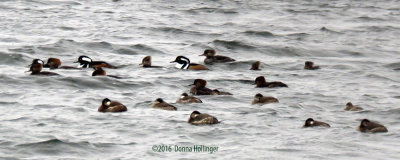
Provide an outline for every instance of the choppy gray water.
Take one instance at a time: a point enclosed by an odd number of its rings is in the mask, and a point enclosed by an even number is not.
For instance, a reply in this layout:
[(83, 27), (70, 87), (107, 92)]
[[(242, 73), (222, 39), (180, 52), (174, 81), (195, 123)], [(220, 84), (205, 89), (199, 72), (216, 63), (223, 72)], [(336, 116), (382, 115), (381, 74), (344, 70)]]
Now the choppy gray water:
[[(150, 159), (159, 158), (182, 159), (350, 159), (400, 159), (399, 113), (400, 59), (400, 1), (302, 1), (274, 1), (218, 0), (146, 1), (76, 0), (2, 0), (0, 4), (0, 159)], [(65, 65), (72, 65), (79, 55), (87, 55), (96, 60), (105, 60), (122, 68), (113, 70), (107, 69), (108, 74), (121, 76), (125, 79), (115, 79), (104, 77), (91, 77), (91, 69), (80, 71), (54, 70), (62, 76), (54, 77), (36, 77), (23, 72), (34, 58), (46, 59), (50, 57), (59, 57)], [(196, 78), (207, 79), (209, 87), (231, 92), (234, 96), (200, 96), (204, 104), (177, 105), (178, 112), (149, 109), (151, 101), (159, 97), (173, 104), (182, 92), (188, 92), (188, 85)], [(210, 47), (216, 49), (219, 54), (229, 56), (239, 61), (233, 63), (208, 66), (211, 71), (184, 71), (176, 69), (170, 62), (178, 55), (184, 55), (197, 63), (202, 63), (204, 57), (199, 57), (203, 50)], [(203, 145), (220, 147), (216, 153), (162, 153), (152, 151), (152, 145), (184, 146)], [(216, 116), (222, 123), (211, 126), (194, 126), (185, 122), (194, 109)], [(381, 134), (366, 134), (355, 131), (356, 127), (364, 117), (387, 126), (390, 132)], [(122, 102), (129, 108), (127, 113), (98, 113), (97, 109), (104, 97)], [(252, 81), (262, 74), (269, 81), (276, 80), (286, 82), (290, 87), (276, 89), (254, 88)], [(261, 106), (249, 104), (256, 93), (278, 97), (280, 103)], [(327, 122), (333, 127), (305, 129), (300, 128), (308, 117)], [(143, 69), (138, 65), (146, 54), (153, 56), (153, 64), (167, 67), (163, 69)], [(348, 100), (366, 109), (360, 112), (346, 112), (342, 109)], [(302, 69), (305, 60), (313, 60), (322, 70), (310, 71)], [(249, 71), (250, 64), (256, 60), (262, 61), (262, 71)]]

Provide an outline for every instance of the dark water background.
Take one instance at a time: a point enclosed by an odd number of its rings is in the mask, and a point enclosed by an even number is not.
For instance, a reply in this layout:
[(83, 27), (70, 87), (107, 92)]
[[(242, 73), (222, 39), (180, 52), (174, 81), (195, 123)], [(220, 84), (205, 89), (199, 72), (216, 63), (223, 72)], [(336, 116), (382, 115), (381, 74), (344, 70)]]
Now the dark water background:
[[(158, 158), (183, 159), (400, 159), (399, 113), (400, 55), (400, 1), (346, 1), (314, 1), (306, 0), (281, 1), (179, 0), (175, 1), (149, 0), (128, 1), (94, 0), (81, 1), (75, 0), (2, 0), (0, 7), (0, 159), (151, 159)], [(36, 77), (23, 72), (34, 58), (46, 59), (50, 57), (59, 57), (65, 65), (73, 65), (79, 55), (87, 55), (96, 60), (105, 60), (122, 68), (114, 70), (107, 69), (108, 74), (125, 77), (119, 80), (106, 77), (91, 77), (91, 69), (80, 71), (54, 70), (62, 76), (54, 77)], [(152, 101), (159, 97), (172, 104), (182, 92), (188, 92), (188, 85), (196, 78), (207, 79), (209, 87), (231, 92), (234, 96), (200, 96), (204, 104), (174, 105), (179, 108), (176, 112), (157, 110), (149, 108)], [(219, 54), (229, 56), (238, 61), (234, 63), (208, 66), (211, 71), (180, 71), (169, 63), (178, 55), (184, 55), (197, 63), (203, 63), (203, 57), (197, 56), (207, 48), (215, 48)], [(152, 146), (160, 144), (186, 146), (203, 145), (220, 147), (216, 153), (159, 153), (151, 151)], [(208, 113), (217, 117), (223, 123), (211, 126), (194, 126), (185, 122), (193, 110)], [(357, 132), (355, 128), (364, 117), (388, 126), (389, 133), (380, 134), (365, 134)], [(128, 112), (107, 114), (97, 112), (97, 108), (105, 97), (122, 102), (128, 107)], [(269, 81), (284, 81), (290, 88), (269, 89), (253, 88), (252, 81), (261, 74)], [(281, 103), (260, 106), (249, 104), (256, 93), (277, 97)], [(333, 127), (305, 129), (300, 128), (308, 117), (327, 122)], [(167, 67), (163, 69), (143, 69), (138, 65), (147, 54), (153, 56), (153, 64)], [(349, 101), (364, 107), (364, 112), (344, 112), (343, 107)], [(305, 60), (313, 60), (322, 70), (310, 71), (302, 70)], [(250, 64), (256, 60), (262, 61), (262, 71), (249, 71)]]

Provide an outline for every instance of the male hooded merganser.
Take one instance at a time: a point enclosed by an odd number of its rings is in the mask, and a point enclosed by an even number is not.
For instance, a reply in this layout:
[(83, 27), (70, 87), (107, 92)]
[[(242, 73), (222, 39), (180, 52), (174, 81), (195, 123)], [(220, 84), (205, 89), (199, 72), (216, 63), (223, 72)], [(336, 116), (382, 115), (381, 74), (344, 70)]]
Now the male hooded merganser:
[(198, 111), (193, 111), (190, 116), (188, 120), (188, 123), (199, 125), (204, 124), (215, 124), (219, 123), (216, 117), (212, 116), (208, 114), (201, 113)]
[(269, 88), (280, 87), (288, 87), (287, 85), (281, 82), (277, 81), (270, 82), (266, 82), (265, 78), (263, 77), (265, 76), (260, 76), (256, 78), (255, 81), (256, 87), (265, 87)]
[(175, 102), (178, 103), (184, 104), (189, 103), (202, 103), (202, 101), (200, 99), (193, 96), (190, 96), (186, 93), (182, 93), (180, 98)]
[(31, 66), (30, 64), (30, 70), (28, 70), (32, 72), (31, 75), (39, 75), (50, 76), (59, 75), (59, 74), (52, 72), (41, 71), (43, 67), (44, 63), (42, 60), (38, 59), (34, 59), (32, 62)]
[(164, 68), (160, 66), (152, 66), (151, 57), (152, 56), (147, 56), (142, 59), (142, 63), (139, 65), (141, 65), (145, 68)]
[(176, 67), (182, 69), (199, 70), (210, 70), (207, 68), (203, 65), (194, 63), (190, 63), (190, 61), (187, 57), (181, 56), (177, 56), (175, 60), (176, 61), (169, 62), (172, 63), (177, 63)]
[(302, 127), (313, 127), (320, 126), (325, 127), (329, 127), (331, 126), (327, 123), (319, 121), (316, 121), (311, 118), (308, 118), (305, 122), (304, 126)]
[(190, 93), (194, 95), (212, 95), (214, 93), (213, 90), (210, 89), (206, 87), (207, 81), (202, 79), (195, 79), (193, 84), (191, 85), (196, 85), (190, 89)]
[(115, 69), (116, 67), (106, 62), (102, 61), (92, 61), (92, 59), (90, 57), (83, 55), (78, 58), (78, 61), (77, 61), (73, 63), (77, 63), (79, 62), (82, 67), (83, 68), (87, 68), (102, 67)]
[(358, 111), (363, 110), (363, 108), (356, 106), (355, 106), (350, 102), (348, 102), (345, 107), (344, 110), (349, 111)]
[(262, 70), (260, 68), (261, 64), (260, 61), (257, 61), (253, 63), (250, 69), (251, 70)]
[(61, 66), (62, 63), (60, 59), (56, 58), (48, 58), (47, 63), (43, 66), (44, 68), (57, 69), (81, 69), (79, 68), (78, 68), (70, 66)]
[(156, 108), (166, 110), (176, 110), (178, 109), (174, 106), (167, 103), (162, 99), (161, 98), (157, 98), (153, 103), (151, 106), (152, 108)]
[(117, 76), (111, 75), (107, 75), (105, 70), (100, 67), (94, 67), (94, 72), (93, 70), (92, 76), (106, 76), (118, 79), (120, 79), (122, 78)]
[(318, 66), (314, 66), (314, 63), (311, 61), (306, 61), (305, 64), (304, 69), (309, 70), (313, 70), (320, 69), (320, 67)]
[(122, 112), (127, 111), (127, 107), (120, 103), (121, 102), (113, 101), (109, 100), (111, 99), (106, 98), (104, 99), (103, 100), (101, 105), (98, 109), (98, 112)]
[(265, 96), (263, 96), (263, 95), (259, 93), (255, 95), (253, 100), (252, 103), (253, 104), (262, 104), (275, 103), (279, 103), (278, 99), (273, 97)]
[(373, 132), (371, 133), (380, 132), (388, 132), (387, 128), (384, 126), (380, 124), (373, 122), (372, 122), (367, 119), (363, 119), (360, 124), (357, 128), (358, 131), (363, 132)]
[(202, 55), (198, 55), (201, 56), (206, 56), (205, 60), (204, 61), (205, 64), (220, 63), (231, 62), (235, 61), (235, 60), (229, 57), (218, 55), (216, 55), (216, 51), (213, 49), (206, 49)]

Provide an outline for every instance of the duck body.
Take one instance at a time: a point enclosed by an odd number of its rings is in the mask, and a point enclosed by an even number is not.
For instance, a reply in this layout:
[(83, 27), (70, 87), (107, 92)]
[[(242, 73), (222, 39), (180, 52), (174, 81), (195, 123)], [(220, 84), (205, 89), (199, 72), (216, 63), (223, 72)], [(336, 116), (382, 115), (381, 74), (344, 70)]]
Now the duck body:
[(173, 60), (171, 63), (177, 63), (176, 67), (181, 69), (188, 70), (209, 70), (208, 68), (203, 65), (194, 63), (190, 63), (190, 61), (187, 57), (181, 56), (177, 56), (174, 62)]
[(107, 98), (103, 99), (102, 103), (98, 109), (98, 112), (123, 112), (127, 111), (127, 107), (119, 102), (115, 101), (112, 101)]
[(215, 117), (208, 114), (197, 112), (199, 111), (193, 111), (190, 116), (188, 120), (188, 123), (196, 125), (206, 125), (215, 124), (219, 123), (218, 119)]
[(165, 110), (176, 111), (177, 109), (176, 107), (167, 103), (162, 99), (160, 98), (158, 98), (152, 103), (151, 108), (155, 108)]

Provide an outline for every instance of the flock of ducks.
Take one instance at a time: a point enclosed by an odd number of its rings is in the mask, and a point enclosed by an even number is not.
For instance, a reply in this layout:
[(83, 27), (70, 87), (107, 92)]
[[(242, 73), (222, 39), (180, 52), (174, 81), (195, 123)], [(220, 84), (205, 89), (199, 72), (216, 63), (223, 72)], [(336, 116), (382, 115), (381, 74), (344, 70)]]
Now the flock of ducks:
[[(75, 63), (79, 63), (81, 67), (61, 66), (62, 63), (60, 59), (56, 58), (48, 58), (47, 63), (39, 59), (34, 59), (30, 67), (31, 75), (40, 75), (49, 76), (60, 75), (53, 72), (42, 71), (43, 68), (58, 69), (80, 70), (84, 68), (93, 68), (94, 70), (91, 76), (107, 76), (118, 79), (122, 77), (107, 75), (103, 68), (107, 68), (116, 69), (117, 67), (104, 61), (94, 61), (88, 56), (83, 55), (78, 57), (78, 59)], [(189, 95), (186, 93), (182, 93), (180, 98), (175, 102), (178, 103), (184, 104), (191, 103), (202, 103), (202, 101), (193, 95), (232, 95), (231, 93), (214, 89), (210, 89), (206, 87), (207, 81), (203, 79), (195, 79), (189, 92), (194, 96)], [(197, 111), (193, 111), (190, 116), (187, 122), (193, 124), (199, 125), (202, 124), (215, 124), (219, 123), (218, 119), (211, 115)], [(188, 57), (182, 56), (178, 56), (170, 63), (176, 63), (176, 67), (186, 70), (209, 70), (207, 67), (201, 64), (191, 63)], [(226, 56), (216, 55), (215, 49), (207, 49), (200, 56), (206, 56), (204, 63), (208, 65), (219, 63), (233, 62), (236, 60)], [(122, 112), (127, 111), (127, 107), (119, 102), (104, 98), (98, 110), (100, 112)], [(358, 131), (365, 132), (388, 132), (386, 127), (378, 123), (372, 122), (367, 119), (363, 119), (357, 129)], [(274, 88), (277, 87), (289, 87), (285, 83), (277, 81), (267, 82), (264, 76), (260, 76), (255, 79), (254, 84), (258, 87)], [(259, 93), (255, 95), (251, 104), (258, 104), (279, 103), (278, 98), (263, 95)], [(161, 98), (157, 98), (151, 105), (151, 108), (173, 111), (177, 111), (176, 107), (166, 102)], [(317, 121), (309, 117), (304, 123), (303, 127), (331, 127), (328, 123)], [(161, 66), (153, 66), (151, 62), (151, 56), (145, 56), (140, 65), (145, 68), (164, 68)], [(348, 102), (343, 110), (350, 111), (359, 111), (364, 109), (354, 105), (350, 102)], [(304, 69), (309, 70), (316, 70), (321, 68), (318, 66), (314, 66), (314, 63), (306, 60)], [(251, 66), (250, 70), (260, 70), (261, 62), (256, 60)]]

